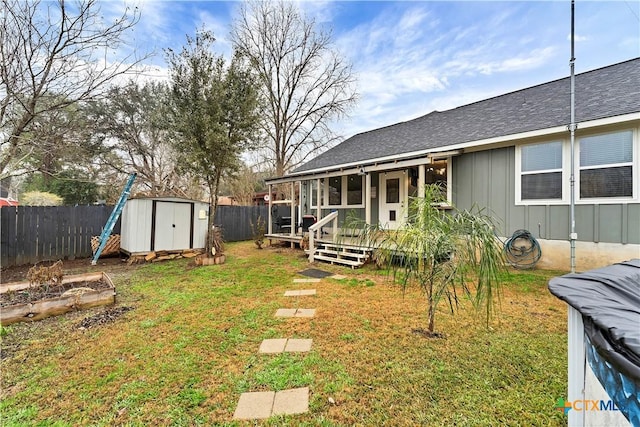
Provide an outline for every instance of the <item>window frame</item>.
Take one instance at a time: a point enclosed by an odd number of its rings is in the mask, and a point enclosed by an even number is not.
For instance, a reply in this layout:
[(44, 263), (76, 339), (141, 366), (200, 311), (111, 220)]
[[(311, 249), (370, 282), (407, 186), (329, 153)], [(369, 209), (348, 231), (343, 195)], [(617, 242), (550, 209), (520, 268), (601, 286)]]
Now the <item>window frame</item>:
[[(640, 202), (640, 128), (636, 126), (627, 126), (593, 132), (587, 132), (583, 130), (580, 135), (576, 135), (574, 147), (574, 179), (575, 205), (631, 204)], [(613, 134), (631, 131), (632, 139), (632, 163), (607, 164), (603, 169), (607, 167), (626, 166), (632, 166), (632, 197), (624, 196), (589, 198), (580, 198), (580, 175), (582, 170), (591, 170), (599, 167), (590, 166), (580, 167), (580, 139), (602, 135)], [(571, 170), (571, 145), (568, 137), (560, 140), (563, 145), (562, 178), (563, 184), (562, 199), (521, 199), (521, 192), (522, 147), (531, 144), (538, 144), (558, 141), (558, 139), (549, 139), (515, 145), (514, 173), (515, 177), (515, 206), (570, 205), (571, 190), (569, 181)]]
[[(634, 202), (638, 202), (639, 186), (640, 187), (638, 165), (639, 149), (637, 129), (630, 128), (616, 130), (584, 135), (576, 139), (575, 150), (575, 191), (576, 197), (575, 199), (577, 204), (608, 204)], [(631, 136), (632, 158), (630, 162), (608, 164), (593, 166), (586, 166), (582, 167), (580, 163), (580, 154), (581, 140), (585, 138), (598, 137), (596, 136), (629, 132)], [(587, 198), (581, 198), (581, 175), (583, 170), (607, 169), (626, 166), (631, 166), (632, 170), (631, 178), (632, 196), (593, 197)]]
[[(570, 171), (570, 148), (565, 139), (554, 139), (550, 140), (538, 141), (525, 144), (520, 144), (515, 146), (515, 205), (561, 205), (569, 203), (570, 190), (565, 183), (568, 182)], [(552, 199), (523, 199), (522, 194), (522, 175), (536, 175), (548, 173), (556, 173), (561, 171), (561, 197)], [(524, 147), (535, 145), (551, 144), (560, 142), (562, 158), (560, 168), (543, 169), (532, 171), (522, 171), (523, 164), (522, 159)]]
[[(321, 179), (322, 192), (321, 209), (358, 209), (365, 208), (365, 176), (357, 174), (352, 174), (348, 175), (342, 175), (338, 177), (341, 179), (341, 203), (338, 205), (328, 205), (329, 183), (330, 178), (325, 177)], [(348, 177), (352, 175), (361, 178), (361, 201), (357, 204), (348, 204)], [(310, 209), (316, 209), (318, 208), (317, 204), (314, 204), (313, 195), (313, 189), (317, 181), (316, 179), (311, 179), (312, 183), (309, 187), (310, 189)]]

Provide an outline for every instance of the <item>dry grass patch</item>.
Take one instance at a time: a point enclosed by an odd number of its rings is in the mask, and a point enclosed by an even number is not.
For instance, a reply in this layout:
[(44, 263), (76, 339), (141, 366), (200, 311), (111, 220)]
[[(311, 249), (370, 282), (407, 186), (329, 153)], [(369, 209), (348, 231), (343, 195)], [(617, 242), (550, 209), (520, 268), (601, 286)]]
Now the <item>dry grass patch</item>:
[[(291, 279), (308, 266), (302, 253), (285, 248), (257, 250), (251, 242), (227, 245), (227, 264), (194, 269), (186, 259), (140, 267), (131, 278), (117, 281), (118, 305), (136, 307), (112, 323), (85, 330), (77, 329), (82, 319), (98, 311), (68, 315), (32, 324), (20, 324), (6, 328), (3, 346), (20, 342), (13, 353), (2, 360), (2, 425), (246, 425), (231, 419), (241, 392), (310, 386), (310, 413), (264, 421), (264, 425), (563, 425), (562, 414), (554, 409), (555, 400), (566, 393), (566, 309), (546, 291), (546, 283), (553, 273), (539, 272), (517, 273), (506, 279), (500, 315), (488, 327), (476, 321), (469, 307), (452, 317), (442, 305), (436, 326), (445, 338), (426, 338), (411, 331), (426, 326), (426, 305), (422, 296), (413, 289), (403, 295), (399, 287), (390, 283), (382, 272), (368, 267), (356, 271), (322, 264), (316, 267), (348, 276), (342, 281), (326, 279), (316, 284), (293, 284)], [(313, 338), (312, 352), (305, 354), (264, 355), (256, 353), (263, 338)], [(316, 316), (311, 319), (275, 319), (277, 308), (316, 308)], [(285, 290), (317, 288), (318, 296), (284, 297)]]

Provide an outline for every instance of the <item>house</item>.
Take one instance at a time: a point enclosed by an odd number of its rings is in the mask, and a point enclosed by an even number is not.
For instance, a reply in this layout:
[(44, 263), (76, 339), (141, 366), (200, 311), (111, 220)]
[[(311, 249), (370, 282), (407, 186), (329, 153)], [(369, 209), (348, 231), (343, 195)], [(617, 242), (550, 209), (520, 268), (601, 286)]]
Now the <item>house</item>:
[[(391, 228), (400, 227), (406, 219), (408, 196), (420, 196), (425, 183), (440, 183), (446, 187), (448, 201), (459, 208), (484, 207), (494, 216), (499, 226), (496, 232), (504, 240), (519, 228), (529, 230), (543, 248), (539, 267), (565, 269), (570, 266), (570, 191), (571, 157), (569, 127), (570, 119), (570, 78), (564, 78), (441, 112), (435, 111), (412, 120), (358, 134), (313, 159), (284, 177), (267, 180), (270, 192), (273, 186), (293, 183), (289, 200), (269, 202), (289, 205), (292, 219), (312, 214), (317, 218), (316, 238), (323, 239), (317, 230), (327, 225), (337, 234), (349, 211), (353, 212), (368, 223), (379, 223)], [(575, 187), (576, 268), (584, 270), (640, 256), (640, 57), (576, 75)], [(303, 237), (293, 227), (288, 234), (273, 233), (270, 226), (268, 237), (295, 242)], [(299, 187), (300, 197), (294, 197), (294, 186)]]

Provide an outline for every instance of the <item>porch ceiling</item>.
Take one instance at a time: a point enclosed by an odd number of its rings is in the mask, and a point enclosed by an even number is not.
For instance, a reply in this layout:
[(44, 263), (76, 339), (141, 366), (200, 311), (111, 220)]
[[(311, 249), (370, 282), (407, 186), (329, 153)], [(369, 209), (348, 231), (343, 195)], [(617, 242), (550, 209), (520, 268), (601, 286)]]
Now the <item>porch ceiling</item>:
[(425, 164), (429, 164), (433, 161), (462, 154), (462, 150), (433, 153), (411, 158), (405, 159), (400, 158), (378, 162), (364, 163), (356, 165), (345, 165), (331, 169), (313, 172), (302, 173), (293, 175), (288, 175), (284, 177), (265, 180), (267, 184), (273, 185), (292, 182), (355, 174), (366, 174), (371, 172), (386, 171), (405, 168)]

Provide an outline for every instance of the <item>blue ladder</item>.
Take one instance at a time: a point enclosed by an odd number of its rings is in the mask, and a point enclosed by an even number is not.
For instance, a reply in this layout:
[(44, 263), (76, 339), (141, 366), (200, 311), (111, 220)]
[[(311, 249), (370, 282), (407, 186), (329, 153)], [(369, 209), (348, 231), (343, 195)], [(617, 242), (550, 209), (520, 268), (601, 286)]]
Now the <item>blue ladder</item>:
[(100, 236), (100, 243), (92, 259), (91, 265), (96, 265), (98, 259), (108, 240), (128, 198), (132, 186), (137, 174), (135, 173), (130, 174), (130, 175), (122, 193), (109, 218)]

